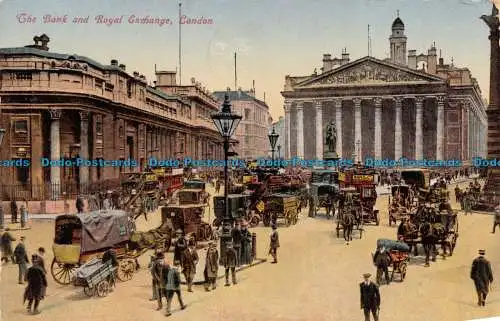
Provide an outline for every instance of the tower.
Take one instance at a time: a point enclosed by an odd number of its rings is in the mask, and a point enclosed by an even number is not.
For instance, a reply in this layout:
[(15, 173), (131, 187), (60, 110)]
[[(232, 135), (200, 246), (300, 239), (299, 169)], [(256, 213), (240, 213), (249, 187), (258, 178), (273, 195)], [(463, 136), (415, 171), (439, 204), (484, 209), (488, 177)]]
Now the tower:
[(394, 21), (392, 25), (392, 33), (389, 38), (390, 44), (390, 58), (391, 62), (402, 65), (406, 65), (406, 50), (407, 38), (404, 33), (405, 25), (399, 17), (399, 11), (398, 16)]

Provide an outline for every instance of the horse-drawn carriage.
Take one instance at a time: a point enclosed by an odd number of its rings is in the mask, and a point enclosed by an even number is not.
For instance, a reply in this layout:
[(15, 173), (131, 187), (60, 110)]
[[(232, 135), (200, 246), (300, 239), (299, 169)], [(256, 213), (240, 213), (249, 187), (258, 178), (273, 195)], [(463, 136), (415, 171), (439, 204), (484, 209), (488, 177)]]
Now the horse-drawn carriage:
[(391, 194), (389, 197), (389, 210), (388, 214), (389, 218), (389, 227), (392, 223), (396, 224), (404, 218), (408, 218), (412, 209), (415, 205), (414, 200), (413, 193), (409, 185), (396, 185), (391, 187)]
[[(409, 255), (410, 249), (406, 243), (385, 239), (378, 239), (377, 242), (377, 249), (379, 250), (383, 248), (388, 251), (391, 260), (390, 262), (392, 268), (389, 270), (391, 281), (393, 280), (396, 273), (400, 275), (400, 281), (403, 282), (406, 276), (407, 269), (410, 259)], [(382, 271), (379, 269), (377, 269), (376, 280), (379, 285), (382, 275)]]
[(310, 197), (309, 204), (311, 216), (316, 216), (321, 208), (325, 208), (327, 217), (334, 216), (335, 212), (335, 204), (337, 201), (339, 193), (339, 186), (338, 181), (339, 175), (337, 171), (331, 170), (315, 170), (312, 171), (310, 187)]
[(196, 204), (180, 204), (176, 205), (169, 205), (162, 208), (162, 222), (171, 224), (173, 230), (182, 230), (187, 237), (195, 243), (198, 242), (211, 240), (214, 238), (213, 231), (209, 223), (203, 221), (204, 213), (204, 205)]
[(355, 228), (359, 231), (360, 240), (362, 238), (363, 228), (362, 203), (361, 204), (360, 195), (355, 187), (350, 187), (346, 188), (341, 188), (339, 196), (339, 207), (336, 230), (337, 237), (340, 237), (340, 232), (342, 229), (344, 238), (348, 242), (352, 240), (352, 234)]
[(375, 209), (377, 197), (376, 187), (378, 182), (378, 175), (371, 169), (361, 168), (347, 169), (339, 175), (339, 183), (342, 188), (355, 188), (361, 204), (361, 218), (364, 224), (374, 223), (379, 226), (379, 210)]
[(269, 226), (271, 223), (275, 225), (278, 219), (284, 219), (286, 226), (295, 225), (298, 221), (298, 202), (299, 202), (296, 196), (291, 195), (287, 194), (272, 194), (265, 197), (263, 201), (264, 205), (260, 213), (265, 226)]
[(65, 285), (72, 283), (77, 268), (93, 258), (101, 256), (108, 249), (113, 248), (117, 254), (119, 264), (117, 274), (119, 280), (126, 281), (131, 279), (136, 269), (136, 259), (145, 252), (148, 248), (140, 248), (132, 246), (131, 237), (134, 231), (126, 212), (117, 210), (105, 212), (91, 212), (83, 214), (69, 215), (59, 215), (55, 221), (55, 235), (53, 247), (54, 258), (51, 265), (51, 272), (54, 279), (57, 283)]

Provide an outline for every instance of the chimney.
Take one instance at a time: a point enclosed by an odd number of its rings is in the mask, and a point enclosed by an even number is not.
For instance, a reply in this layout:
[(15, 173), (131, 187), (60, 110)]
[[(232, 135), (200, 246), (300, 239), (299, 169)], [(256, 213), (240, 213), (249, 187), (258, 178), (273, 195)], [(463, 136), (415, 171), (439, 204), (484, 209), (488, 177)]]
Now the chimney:
[(122, 64), (120, 64), (119, 67), (121, 69), (124, 71), (126, 71), (126, 65)]
[(159, 88), (167, 86), (176, 86), (176, 76), (177, 72), (175, 71), (157, 71), (155, 72), (156, 78), (156, 86)]
[(323, 57), (323, 72), (325, 72), (329, 71), (333, 69), (333, 61), (331, 57), (331, 54), (324, 54)]
[(193, 77), (192, 76), (190, 80), (192, 85), (196, 85), (196, 79)]
[(443, 66), (444, 64), (444, 58), (439, 58), (439, 66)]
[(118, 66), (118, 60), (114, 59), (112, 59), (110, 63), (112, 67), (113, 66)]
[(343, 65), (349, 63), (350, 59), (349, 57), (349, 53), (347, 53), (347, 49), (345, 47), (342, 52), (342, 60), (341, 65)]
[(153, 87), (156, 88), (157, 81), (155, 81), (157, 80), (153, 81)]

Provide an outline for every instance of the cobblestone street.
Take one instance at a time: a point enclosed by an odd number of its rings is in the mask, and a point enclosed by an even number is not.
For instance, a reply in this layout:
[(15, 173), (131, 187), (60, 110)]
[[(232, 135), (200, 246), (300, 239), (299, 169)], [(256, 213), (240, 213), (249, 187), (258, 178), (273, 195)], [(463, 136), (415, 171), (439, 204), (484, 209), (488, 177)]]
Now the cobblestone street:
[[(335, 235), (333, 222), (320, 218), (307, 218), (305, 210), (298, 225), (279, 229), (281, 245), (278, 264), (264, 263), (238, 273), (239, 285), (225, 288), (220, 280), (217, 291), (206, 293), (201, 286), (196, 286), (194, 293), (183, 292), (188, 309), (180, 311), (175, 300), (172, 318), (176, 320), (319, 320), (351, 321), (362, 320), (362, 312), (359, 308), (359, 283), (364, 272), (376, 272), (370, 260), (378, 238), (395, 238), (396, 227), (388, 227), (387, 212), (387, 195), (378, 199), (378, 206), (382, 214), (381, 227), (367, 226), (362, 239), (355, 238), (349, 245)], [(405, 281), (381, 286), (381, 321), (458, 321), (500, 314), (500, 294), (496, 280), (485, 308), (477, 308), (473, 284), (469, 277), (470, 265), (479, 248), (485, 248), (496, 278), (500, 269), (500, 263), (498, 235), (491, 234), (492, 216), (481, 214), (466, 216), (460, 215), (460, 235), (454, 255), (444, 261), (440, 258), (428, 268), (423, 267), (423, 258), (412, 258)], [(57, 285), (48, 274), (49, 285), (46, 298), (41, 304), (41, 314), (37, 316), (28, 316), (22, 304), (23, 286), (16, 284), (17, 267), (13, 265), (3, 265), (0, 294), (2, 301), (2, 320), (45, 320), (58, 321), (75, 320), (130, 321), (165, 320), (164, 311), (155, 311), (156, 303), (148, 301), (151, 295), (150, 276), (147, 266), (149, 255), (140, 258), (141, 268), (131, 281), (117, 284), (116, 290), (104, 298), (87, 298), (78, 287)], [(50, 266), (53, 225), (52, 221), (34, 222), (32, 230), (24, 231), (30, 253), (42, 244), (48, 251), (45, 265)], [(260, 227), (252, 230), (258, 234), (258, 257), (266, 257), (270, 229)], [(140, 230), (158, 224), (158, 215), (148, 221), (138, 223)], [(15, 232), (15, 237), (19, 237), (21, 232)], [(200, 255), (204, 255), (204, 250), (200, 250)]]

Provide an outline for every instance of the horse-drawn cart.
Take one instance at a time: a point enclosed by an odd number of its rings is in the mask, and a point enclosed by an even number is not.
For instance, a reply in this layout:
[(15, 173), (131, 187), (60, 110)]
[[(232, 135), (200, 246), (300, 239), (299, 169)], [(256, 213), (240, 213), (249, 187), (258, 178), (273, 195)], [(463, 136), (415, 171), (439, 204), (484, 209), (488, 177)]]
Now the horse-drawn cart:
[(391, 194), (389, 197), (389, 210), (388, 214), (389, 218), (389, 225), (390, 227), (393, 223), (396, 224), (404, 218), (408, 218), (410, 212), (414, 205), (414, 198), (412, 194), (410, 186), (406, 185), (397, 185), (391, 187)]
[(295, 225), (298, 221), (298, 201), (297, 197), (292, 195), (286, 194), (272, 194), (264, 198), (264, 203), (263, 210), (261, 213), (263, 222), (265, 226), (269, 226), (271, 222), (275, 225), (278, 219), (284, 219), (286, 226)]
[(96, 257), (100, 257), (108, 249), (113, 248), (117, 255), (118, 263), (117, 278), (122, 281), (130, 280), (136, 270), (136, 259), (148, 249), (137, 248), (133, 250), (129, 248), (130, 238), (133, 233), (132, 225), (126, 212), (120, 210), (104, 212), (91, 212), (83, 214), (69, 215), (61, 215), (56, 218), (55, 225), (55, 235), (53, 247), (54, 258), (51, 265), (51, 272), (55, 281), (60, 284), (67, 285), (72, 282), (77, 268)]
[(97, 295), (97, 296), (102, 297), (106, 296), (115, 284), (115, 278), (114, 276), (116, 269), (111, 262), (102, 262), (102, 260), (98, 258), (94, 258), (83, 265), (76, 270), (76, 276), (74, 280), (74, 286), (83, 286), (83, 290), (86, 295), (90, 297)]
[(174, 230), (182, 230), (184, 234), (193, 241), (195, 242), (212, 240), (214, 237), (212, 229), (209, 223), (203, 221), (204, 211), (205, 205), (195, 204), (182, 204), (178, 205), (169, 205), (162, 208), (162, 222), (171, 224)]
[[(389, 273), (391, 274), (391, 282), (394, 278), (394, 276), (397, 272), (400, 276), (400, 281), (403, 282), (406, 276), (407, 269), (410, 259), (409, 255), (410, 249), (406, 243), (400, 242), (392, 240), (383, 239), (379, 239), (377, 242), (377, 248), (379, 249), (383, 247), (388, 251), (391, 259), (391, 263), (392, 269), (389, 269)], [(380, 280), (381, 276), (381, 270), (377, 270), (377, 280)]]

